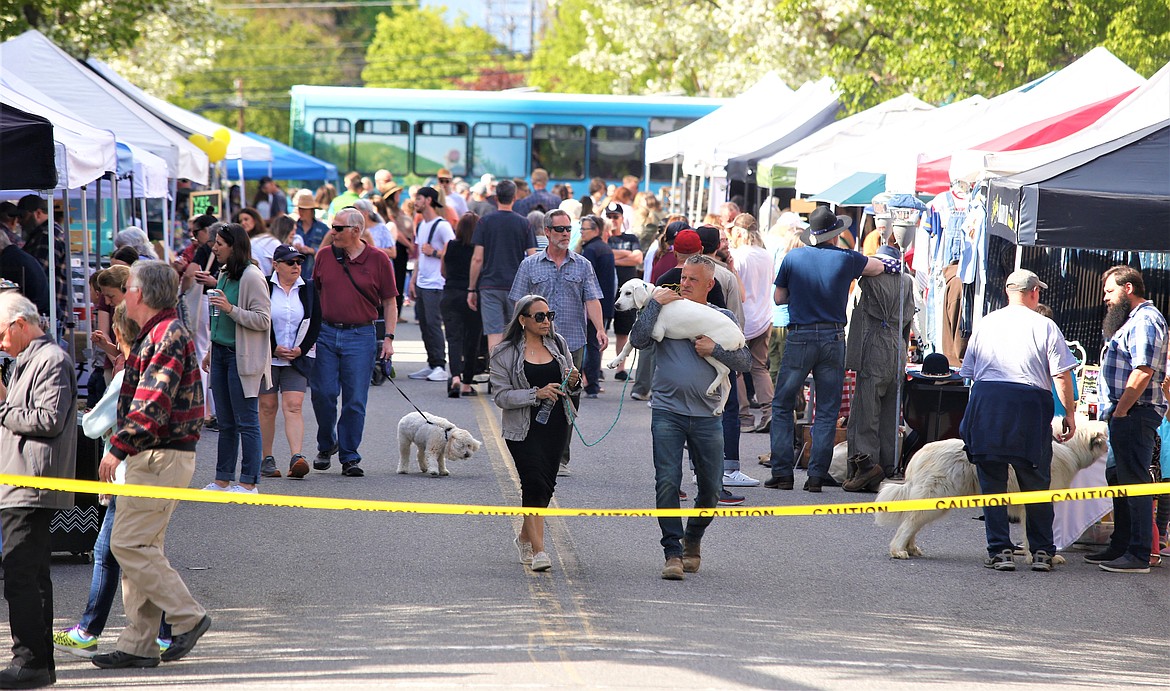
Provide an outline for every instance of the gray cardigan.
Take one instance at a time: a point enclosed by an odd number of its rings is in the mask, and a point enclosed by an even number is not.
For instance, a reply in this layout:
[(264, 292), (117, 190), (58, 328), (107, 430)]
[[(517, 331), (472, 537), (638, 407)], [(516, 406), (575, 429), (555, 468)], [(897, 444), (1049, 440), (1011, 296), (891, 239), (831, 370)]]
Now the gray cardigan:
[[(76, 473), (77, 389), (74, 367), (68, 355), (46, 335), (31, 341), (24, 351), (17, 357), (6, 400), (0, 403), (0, 473), (7, 474), (74, 479)], [(0, 486), (0, 508), (28, 507), (58, 509), (72, 509), (74, 502), (73, 493), (6, 486)]]
[[(537, 388), (530, 386), (524, 372), (523, 343), (522, 339), (519, 344), (503, 343), (491, 354), (490, 381), (496, 405), (502, 409), (502, 435), (506, 440), (521, 441), (527, 437), (531, 421), (531, 408), (541, 404), (536, 395)], [(553, 355), (563, 373), (573, 366), (566, 341), (558, 334), (553, 334), (556, 338), (544, 337), (544, 345)], [(570, 419), (568, 407), (572, 405), (572, 401), (566, 398), (564, 407), (566, 419)], [(569, 389), (571, 394), (580, 390), (580, 381), (577, 387)]]

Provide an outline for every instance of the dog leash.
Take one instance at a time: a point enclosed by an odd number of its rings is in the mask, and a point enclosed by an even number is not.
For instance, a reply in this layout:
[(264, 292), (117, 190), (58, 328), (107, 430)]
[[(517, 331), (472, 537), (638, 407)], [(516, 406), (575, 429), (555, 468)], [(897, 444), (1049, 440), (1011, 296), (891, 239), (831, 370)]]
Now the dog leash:
[[(426, 423), (431, 425), (440, 426), (429, 419), (426, 413), (419, 409), (401, 388), (397, 384), (392, 378), (387, 378), (403, 397), (423, 418)], [(445, 441), (449, 438), (449, 433), (451, 431), (447, 428), (443, 428)]]
[[(577, 416), (571, 405), (566, 408), (569, 412), (570, 423), (576, 431), (579, 439), (586, 447), (591, 447), (597, 445), (607, 437), (614, 429), (620, 417), (626, 396), (625, 395), (630, 382), (634, 377), (628, 376), (624, 383), (619, 401), (619, 408), (613, 421), (609, 427), (603, 435), (595, 441), (591, 443), (585, 440), (580, 429), (576, 423)], [(635, 349), (634, 355), (630, 360), (630, 366), (627, 372), (632, 372), (641, 352)], [(567, 377), (565, 382), (567, 385)]]

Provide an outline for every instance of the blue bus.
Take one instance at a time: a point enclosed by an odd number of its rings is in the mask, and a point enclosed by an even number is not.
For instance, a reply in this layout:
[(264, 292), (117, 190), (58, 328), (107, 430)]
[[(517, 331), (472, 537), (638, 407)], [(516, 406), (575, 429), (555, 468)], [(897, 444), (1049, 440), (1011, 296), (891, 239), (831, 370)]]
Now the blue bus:
[[(553, 183), (577, 183), (575, 195), (586, 193), (585, 182), (596, 176), (617, 183), (625, 175), (645, 176), (645, 139), (678, 129), (724, 104), (725, 100), (704, 98), (551, 94), (516, 91), (492, 92), (335, 87), (296, 85), (291, 89), (291, 127), (293, 147), (335, 164), (342, 171), (356, 170), (367, 176), (381, 168), (389, 169), (397, 179), (433, 177), (441, 167), (472, 182), (487, 172), (499, 178), (529, 177), (534, 167), (547, 170)], [(671, 182), (671, 165), (657, 163), (650, 168), (650, 186), (655, 189)]]

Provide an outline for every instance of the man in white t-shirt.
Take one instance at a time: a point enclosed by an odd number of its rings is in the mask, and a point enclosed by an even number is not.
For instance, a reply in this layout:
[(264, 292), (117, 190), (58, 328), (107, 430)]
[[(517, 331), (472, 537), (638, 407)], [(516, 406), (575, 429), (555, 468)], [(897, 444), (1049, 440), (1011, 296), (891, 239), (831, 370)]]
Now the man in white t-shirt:
[(445, 382), (448, 378), (445, 368), (445, 345), (440, 306), (445, 281), (441, 272), (441, 263), (447, 242), (454, 238), (454, 233), (449, 223), (439, 215), (438, 210), (442, 209), (438, 191), (430, 187), (421, 187), (415, 195), (415, 209), (423, 218), (417, 229), (415, 239), (419, 247), (419, 255), (409, 288), (409, 295), (413, 299), (427, 356), (427, 366), (409, 375), (411, 379)]
[[(983, 494), (993, 494), (1006, 492), (1009, 467), (1013, 468), (1021, 491), (1048, 490), (1051, 479), (1052, 437), (1063, 444), (1075, 434), (1075, 408), (1071, 372), (1077, 363), (1056, 323), (1034, 311), (1040, 300), (1040, 290), (1048, 288), (1033, 272), (1021, 269), (1010, 273), (1005, 284), (1009, 305), (982, 318), (973, 333), (959, 374), (974, 381), (959, 433), (976, 468)], [(1053, 510), (1050, 502), (1026, 506), (1026, 523), (1029, 547), (1033, 552), (1032, 570), (1050, 572), (1055, 549), (1052, 530)], [(1014, 544), (1011, 539), (1006, 506), (984, 507), (988, 555), (984, 566), (1001, 571), (1014, 571)], [(1057, 393), (1066, 411), (1060, 432), (1053, 433), (1054, 403), (1050, 388), (1055, 380)]]

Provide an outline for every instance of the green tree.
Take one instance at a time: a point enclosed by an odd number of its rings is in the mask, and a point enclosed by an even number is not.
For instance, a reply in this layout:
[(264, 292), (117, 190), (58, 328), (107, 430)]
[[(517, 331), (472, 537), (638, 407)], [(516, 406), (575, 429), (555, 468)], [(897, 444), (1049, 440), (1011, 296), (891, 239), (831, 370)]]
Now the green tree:
[(235, 81), (242, 79), (245, 128), (280, 141), (289, 141), (289, 88), (295, 84), (342, 84), (342, 71), (345, 66), (344, 49), (336, 31), (326, 24), (306, 21), (289, 12), (252, 11), (238, 33), (224, 37), (211, 67), (187, 75), (180, 79), (171, 99), (178, 105), (199, 112), (208, 118), (234, 128), (238, 127), (239, 103)]
[(847, 109), (854, 112), (907, 92), (932, 103), (945, 103), (975, 94), (994, 96), (1068, 64), (1098, 45), (1104, 45), (1147, 75), (1170, 60), (1170, 11), (1165, 0), (1147, 0), (1135, 4), (1130, 0), (1001, 0), (995, 3), (974, 3), (958, 0), (871, 0), (842, 30), (827, 67), (842, 88)]
[(559, 0), (549, 5), (553, 16), (548, 29), (533, 52), (529, 74), (528, 83), (547, 92), (604, 94), (612, 92), (617, 78), (616, 74), (608, 70), (594, 71), (579, 63), (575, 57), (587, 48), (587, 27), (601, 20), (595, 4), (589, 0)]
[(485, 65), (499, 64), (503, 70), (513, 71), (522, 68), (497, 40), (482, 28), (469, 25), (463, 15), (450, 25), (444, 20), (445, 7), (400, 10), (392, 16), (379, 15), (372, 40), (366, 52), (366, 65), (361, 74), (366, 86), (435, 89), (457, 89), (456, 80), (474, 83), (479, 77), (479, 69)]

